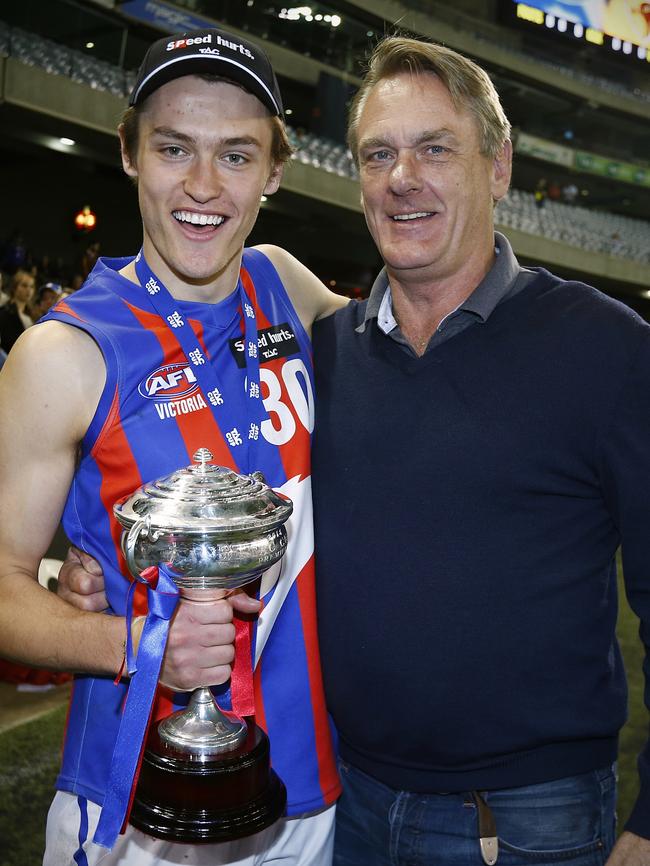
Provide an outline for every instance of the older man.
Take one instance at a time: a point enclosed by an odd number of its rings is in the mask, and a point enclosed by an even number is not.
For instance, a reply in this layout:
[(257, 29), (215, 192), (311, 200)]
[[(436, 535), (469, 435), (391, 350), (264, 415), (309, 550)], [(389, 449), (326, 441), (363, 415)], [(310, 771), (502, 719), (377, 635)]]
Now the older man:
[[(616, 604), (615, 552), (622, 542), (628, 595), (649, 641), (650, 409), (650, 327), (633, 312), (581, 283), (563, 281), (544, 270), (520, 268), (505, 237), (494, 232), (493, 205), (508, 192), (511, 158), (509, 124), (485, 71), (451, 50), (413, 40), (392, 38), (378, 45), (350, 114), (349, 142), (359, 165), (365, 220), (386, 264), (366, 303), (348, 307), (318, 325), (314, 337), (318, 394), (314, 466), (319, 632), (328, 706), (339, 732), (344, 793), (338, 807), (335, 863), (339, 866), (394, 864), (554, 863), (603, 864), (614, 842), (615, 762), (618, 732), (625, 719), (625, 676), (615, 636)], [(647, 749), (640, 758), (641, 794), (609, 864), (650, 864), (650, 768)]]

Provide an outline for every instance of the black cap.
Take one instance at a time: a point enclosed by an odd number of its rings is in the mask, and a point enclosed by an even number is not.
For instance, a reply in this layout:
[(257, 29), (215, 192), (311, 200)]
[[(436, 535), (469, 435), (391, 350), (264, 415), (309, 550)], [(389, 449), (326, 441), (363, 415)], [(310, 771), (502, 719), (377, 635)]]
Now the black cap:
[(257, 45), (222, 30), (204, 29), (174, 35), (158, 40), (150, 46), (140, 67), (135, 85), (129, 99), (130, 107), (139, 104), (160, 86), (182, 76), (206, 73), (213, 73), (241, 84), (261, 101), (273, 115), (282, 116), (283, 109), (279, 88), (268, 57)]

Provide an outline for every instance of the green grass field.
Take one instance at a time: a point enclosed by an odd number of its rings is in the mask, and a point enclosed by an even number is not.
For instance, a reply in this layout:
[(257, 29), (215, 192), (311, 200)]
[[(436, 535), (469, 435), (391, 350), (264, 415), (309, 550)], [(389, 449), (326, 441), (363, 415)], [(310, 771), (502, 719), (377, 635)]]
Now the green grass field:
[(67, 708), (61, 707), (35, 720), (0, 734), (0, 866), (41, 866), (44, 847), (46, 814), (53, 795), (53, 787), (59, 764), (62, 735)]
[[(62, 733), (65, 717), (65, 708), (50, 712), (37, 720), (20, 726), (0, 735), (0, 866), (40, 866), (44, 844), (45, 817), (53, 792), (53, 786), (58, 766)], [(630, 699), (630, 718), (622, 733), (619, 764), (619, 827), (623, 825), (632, 807), (637, 792), (636, 773), (636, 757), (648, 736), (648, 715), (643, 705), (643, 682), (641, 670), (642, 653), (638, 633), (638, 622), (629, 609), (621, 592), (621, 608), (619, 618), (619, 637), (628, 672)]]

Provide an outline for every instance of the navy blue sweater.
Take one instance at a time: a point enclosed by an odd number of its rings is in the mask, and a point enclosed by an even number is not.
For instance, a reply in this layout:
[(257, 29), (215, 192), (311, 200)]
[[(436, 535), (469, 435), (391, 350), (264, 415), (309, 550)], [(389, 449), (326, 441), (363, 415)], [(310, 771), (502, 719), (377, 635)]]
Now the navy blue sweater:
[[(458, 791), (535, 784), (605, 766), (615, 758), (617, 735), (626, 717), (626, 681), (614, 633), (617, 614), (615, 552), (622, 541), (628, 594), (650, 644), (650, 327), (628, 308), (582, 284), (564, 282), (541, 270), (537, 279), (515, 297), (498, 305), (491, 316), (416, 359), (379, 331), (374, 319), (361, 335), (354, 330), (363, 320), (365, 304), (352, 304), (314, 327), (317, 411), (313, 457), (319, 631), (327, 701), (339, 733), (341, 757), (394, 788), (416, 791)], [(647, 751), (640, 762), (643, 790), (627, 829), (650, 837), (650, 764)]]

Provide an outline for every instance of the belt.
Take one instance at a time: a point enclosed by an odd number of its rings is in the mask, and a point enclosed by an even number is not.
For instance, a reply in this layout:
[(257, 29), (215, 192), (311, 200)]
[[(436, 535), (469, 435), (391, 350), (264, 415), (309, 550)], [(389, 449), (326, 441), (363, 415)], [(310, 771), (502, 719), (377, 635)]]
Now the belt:
[(477, 808), (478, 829), (479, 841), (482, 859), (487, 866), (493, 866), (497, 863), (498, 855), (498, 841), (494, 816), (482, 795), (477, 791), (472, 791), (471, 796)]

